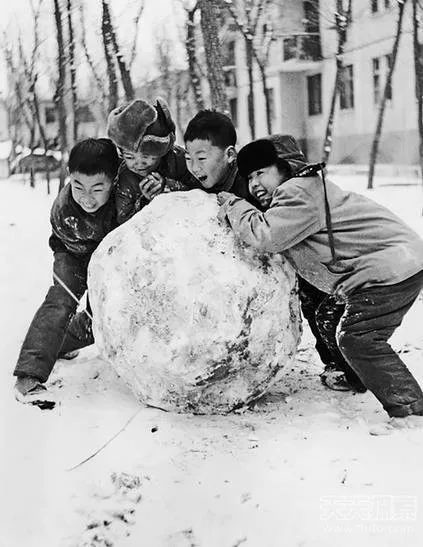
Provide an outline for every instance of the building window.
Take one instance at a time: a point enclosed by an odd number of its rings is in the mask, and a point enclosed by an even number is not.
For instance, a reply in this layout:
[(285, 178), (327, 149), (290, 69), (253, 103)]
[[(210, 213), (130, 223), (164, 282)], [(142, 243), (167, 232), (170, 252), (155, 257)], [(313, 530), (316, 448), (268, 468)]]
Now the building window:
[(354, 108), (354, 93), (353, 70), (353, 65), (348, 65), (342, 68), (340, 87), (340, 108), (344, 110)]
[(91, 123), (95, 122), (95, 118), (88, 105), (80, 105), (77, 109), (76, 115), (78, 122), (83, 123)]
[(295, 36), (287, 38), (286, 37), (283, 41), (283, 57), (284, 61), (287, 61), (293, 58), (297, 58), (297, 41)]
[[(382, 57), (372, 59), (373, 81), (373, 93), (374, 103), (378, 104), (382, 98), (384, 90), (384, 86), (388, 76), (389, 71), (391, 66), (392, 58), (391, 53)], [(392, 100), (393, 96), (392, 85), (390, 85), (387, 90), (387, 100)]]
[(344, 8), (344, 0), (336, 0), (336, 10), (338, 14), (340, 14), (344, 13), (345, 9)]
[(45, 116), (46, 124), (51, 124), (56, 122), (57, 118), (56, 108), (54, 107), (46, 107), (45, 110)]
[(228, 69), (224, 70), (224, 78), (225, 86), (228, 87), (237, 87), (236, 72), (234, 69)]
[(376, 13), (380, 12), (384, 10), (390, 10), (392, 6), (392, 4), (391, 0), (370, 0), (370, 5), (371, 11), (372, 13)]
[(231, 66), (231, 67), (236, 65), (235, 50), (236, 43), (234, 40), (230, 40), (232, 41), (227, 42), (226, 49), (225, 47), (224, 62), (225, 66)]
[(231, 118), (234, 125), (234, 126), (238, 126), (238, 102), (236, 97), (234, 98), (229, 99), (229, 105)]
[(374, 58), (372, 59), (373, 81), (373, 94), (374, 104), (378, 104), (380, 100), (381, 89), (380, 66), (380, 59), (378, 58)]
[(321, 73), (310, 76), (307, 77), (308, 101), (308, 112), (310, 116), (317, 115), (322, 113), (322, 88)]

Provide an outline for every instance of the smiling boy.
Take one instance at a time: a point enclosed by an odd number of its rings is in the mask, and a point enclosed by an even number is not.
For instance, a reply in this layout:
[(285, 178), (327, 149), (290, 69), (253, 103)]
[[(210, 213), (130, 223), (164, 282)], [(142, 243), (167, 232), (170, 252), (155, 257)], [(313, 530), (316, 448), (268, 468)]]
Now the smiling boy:
[(245, 180), (239, 175), (236, 161), (237, 155), (235, 147), (237, 138), (235, 127), (229, 117), (220, 112), (209, 110), (202, 110), (191, 119), (185, 131), (184, 138), (186, 149), (186, 161), (188, 169), (196, 178), (207, 193), (217, 193), (223, 191), (231, 192), (240, 197), (251, 200), (252, 198)]
[(162, 99), (158, 97), (155, 103), (151, 104), (141, 99), (135, 99), (116, 108), (109, 114), (107, 131), (109, 136), (120, 150), (123, 160), (119, 170), (116, 189), (116, 197), (117, 219), (119, 224), (128, 220), (152, 200), (155, 196), (164, 191), (186, 190), (199, 187), (198, 183), (187, 169), (184, 150), (175, 144), (175, 125), (173, 121), (167, 103)]
[(14, 373), (17, 378), (15, 389), (16, 398), (22, 402), (30, 402), (39, 401), (46, 389), (44, 385), (49, 376), (57, 358), (70, 351), (93, 343), (90, 318), (85, 312), (75, 315), (78, 302), (87, 289), (87, 268), (91, 255), (105, 235), (117, 226), (114, 196), (114, 180), (118, 172), (119, 160), (116, 148), (110, 139), (87, 139), (76, 144), (70, 152), (68, 165), (70, 180), (55, 199), (51, 211), (52, 234), (48, 242), (54, 254), (53, 274), (54, 284), (50, 287), (43, 303), (34, 316), (21, 349)]
[[(283, 253), (302, 279), (322, 295), (315, 303), (314, 318), (321, 335), (330, 350), (340, 355), (365, 387), (373, 393), (390, 416), (401, 418), (411, 415), (423, 416), (423, 393), (418, 383), (389, 343), (390, 338), (418, 296), (423, 286), (423, 240), (413, 230), (386, 208), (360, 194), (343, 190), (317, 174), (322, 165), (308, 166), (293, 136), (280, 136), (279, 140), (263, 139), (251, 143), (240, 150), (237, 159), (240, 172), (249, 182), (251, 191), (261, 203), (263, 211), (227, 192), (219, 193), (218, 200), (221, 205), (220, 218), (227, 220), (237, 237), (262, 252)], [(326, 310), (322, 317), (322, 307)]]

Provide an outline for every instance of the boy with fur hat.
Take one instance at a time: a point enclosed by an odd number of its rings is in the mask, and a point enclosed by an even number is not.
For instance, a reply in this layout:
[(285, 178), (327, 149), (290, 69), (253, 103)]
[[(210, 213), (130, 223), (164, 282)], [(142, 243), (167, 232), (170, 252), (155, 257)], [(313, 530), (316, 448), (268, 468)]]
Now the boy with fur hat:
[(140, 98), (124, 104), (113, 110), (109, 115), (107, 131), (109, 136), (120, 150), (123, 158), (119, 171), (116, 192), (117, 219), (119, 224), (125, 222), (149, 202), (155, 196), (163, 191), (185, 190), (198, 187), (198, 183), (187, 169), (184, 150), (175, 144), (175, 126), (166, 103), (163, 99), (158, 98), (153, 106)]
[(252, 196), (249, 191), (247, 182), (239, 175), (237, 167), (235, 146), (237, 138), (235, 127), (229, 117), (217, 111), (201, 110), (189, 122), (184, 135), (184, 139), (186, 147), (186, 160), (189, 171), (196, 177), (205, 191), (209, 193), (217, 193), (221, 191), (229, 191), (240, 197), (251, 200)]
[[(325, 181), (322, 163), (308, 166), (294, 138), (288, 135), (251, 142), (238, 153), (238, 165), (240, 172), (248, 181), (250, 190), (260, 202), (263, 212), (246, 201), (227, 192), (219, 193), (218, 199), (221, 206), (220, 217), (227, 220), (237, 237), (264, 252), (282, 252), (301, 277), (321, 295), (321, 299), (316, 299), (315, 320), (322, 338), (328, 342), (327, 347), (340, 353), (362, 382), (379, 400), (390, 417), (423, 416), (423, 394), (421, 388), (388, 342), (417, 297), (423, 285), (423, 240), (410, 228), (389, 210), (367, 198), (352, 192), (344, 191), (332, 183)], [(324, 307), (331, 311), (324, 326), (319, 320), (319, 312)], [(321, 169), (322, 179), (317, 174)]]
[(87, 268), (91, 255), (105, 235), (117, 227), (114, 190), (114, 182), (119, 166), (119, 158), (114, 144), (108, 139), (95, 139), (91, 138), (79, 142), (71, 149), (68, 165), (70, 180), (56, 197), (51, 210), (52, 235), (48, 241), (54, 254), (53, 274), (54, 282), (49, 289), (44, 302), (34, 316), (22, 346), (14, 374), (17, 378), (15, 389), (16, 398), (21, 402), (37, 404), (42, 407), (49, 406), (46, 401), (45, 384), (58, 358), (66, 358), (68, 353), (93, 343), (89, 310), (75, 315), (78, 303), (87, 289)]

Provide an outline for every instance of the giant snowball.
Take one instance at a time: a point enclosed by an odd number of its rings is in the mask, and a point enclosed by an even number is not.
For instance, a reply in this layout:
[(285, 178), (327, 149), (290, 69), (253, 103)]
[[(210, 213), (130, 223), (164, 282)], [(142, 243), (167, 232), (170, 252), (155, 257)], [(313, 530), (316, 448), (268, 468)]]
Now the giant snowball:
[(294, 272), (280, 255), (257, 255), (254, 250), (236, 241), (230, 229), (217, 221), (218, 205), (215, 197), (200, 190), (159, 195), (140, 212), (105, 238), (92, 257), (89, 269), (89, 293), (93, 312), (95, 340), (101, 352), (142, 402), (172, 410), (199, 413), (223, 413), (243, 405), (264, 393), (275, 379), (278, 373), (294, 356), (300, 334), (299, 311)]

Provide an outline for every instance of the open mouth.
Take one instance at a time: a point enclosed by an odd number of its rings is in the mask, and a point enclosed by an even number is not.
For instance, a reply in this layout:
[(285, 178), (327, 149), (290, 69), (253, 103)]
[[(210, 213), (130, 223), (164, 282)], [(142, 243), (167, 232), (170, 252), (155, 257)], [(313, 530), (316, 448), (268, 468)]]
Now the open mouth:
[(268, 197), (266, 192), (264, 191), (259, 191), (255, 193), (257, 194), (256, 195), (257, 199), (262, 200), (266, 200)]
[(87, 212), (95, 212), (97, 210), (97, 206), (90, 206), (90, 207), (83, 205), (82, 208)]
[(141, 175), (147, 175), (149, 173), (149, 169), (147, 168), (133, 168), (133, 171), (138, 174)]

